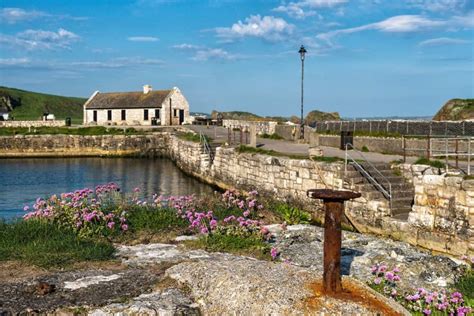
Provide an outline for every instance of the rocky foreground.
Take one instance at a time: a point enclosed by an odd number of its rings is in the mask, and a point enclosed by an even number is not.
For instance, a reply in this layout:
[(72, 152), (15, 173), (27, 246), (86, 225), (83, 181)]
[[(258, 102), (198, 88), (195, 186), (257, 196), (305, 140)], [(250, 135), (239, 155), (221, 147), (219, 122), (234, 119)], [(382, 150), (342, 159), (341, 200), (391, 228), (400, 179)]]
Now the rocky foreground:
[[(323, 229), (315, 226), (303, 225), (288, 226), (285, 230), (279, 225), (270, 225), (269, 229), (275, 236), (273, 243), (280, 253), (280, 262), (271, 262), (223, 253), (209, 253), (202, 250), (190, 250), (181, 244), (183, 237), (174, 244), (153, 244), (129, 246), (118, 245), (118, 263), (68, 271), (38, 271), (20, 276), (12, 270), (11, 276), (0, 279), (0, 316), (24, 312), (59, 314), (66, 313), (77, 313), (93, 315), (132, 314), (163, 315), (208, 315), (239, 314), (249, 315), (286, 314), (352, 314), (375, 315), (381, 311), (368, 304), (321, 296), (312, 285), (317, 284), (322, 274)], [(371, 279), (371, 265), (384, 262), (390, 267), (399, 266), (401, 279), (400, 290), (411, 291), (419, 287), (434, 289), (447, 288), (464, 269), (461, 263), (443, 256), (435, 256), (404, 243), (344, 231), (342, 255), (343, 273), (364, 283)], [(394, 307), (398, 314), (407, 313), (394, 302), (378, 297)], [(372, 297), (378, 294), (369, 293)]]

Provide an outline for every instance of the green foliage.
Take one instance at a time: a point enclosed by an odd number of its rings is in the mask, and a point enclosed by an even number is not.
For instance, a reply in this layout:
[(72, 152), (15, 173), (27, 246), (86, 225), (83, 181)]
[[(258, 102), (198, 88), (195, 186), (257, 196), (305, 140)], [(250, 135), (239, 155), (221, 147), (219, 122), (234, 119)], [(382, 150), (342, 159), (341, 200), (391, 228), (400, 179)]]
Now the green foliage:
[(300, 224), (309, 224), (311, 221), (311, 214), (308, 213), (298, 208), (285, 203), (285, 204), (277, 204), (274, 210), (285, 220), (287, 224), (291, 225)]
[(262, 238), (262, 235), (257, 232), (248, 232), (236, 226), (229, 226), (220, 228), (214, 231), (212, 234), (201, 236), (199, 240), (189, 243), (193, 247), (203, 248), (204, 249), (211, 252), (227, 252), (236, 254), (252, 256), (263, 259), (270, 259), (269, 253), (270, 247)]
[(267, 155), (278, 157), (286, 157), (292, 159), (308, 159), (308, 155), (303, 155), (289, 154), (277, 152), (273, 150), (266, 150), (266, 149), (250, 147), (250, 146), (241, 145), (236, 149), (238, 153), (249, 153)]
[(90, 135), (128, 135), (143, 134), (147, 132), (143, 130), (139, 131), (133, 128), (119, 128), (111, 127), (95, 126), (93, 127), (74, 128), (64, 127), (39, 127), (30, 129), (26, 127), (19, 128), (1, 127), (0, 130), (0, 136), (28, 135), (56, 135), (60, 134), (67, 135), (81, 135), (85, 136)]
[(338, 157), (320, 156), (317, 156), (310, 158), (314, 161), (318, 161), (323, 162), (332, 163), (340, 161), (343, 161), (344, 159)]
[(370, 151), (368, 147), (364, 145), (361, 149), (362, 152), (369, 152)]
[(275, 133), (271, 134), (267, 134), (265, 133), (259, 136), (262, 138), (270, 139), (279, 140), (283, 139), (283, 137)]
[(437, 168), (445, 168), (445, 164), (442, 162), (438, 160), (430, 160), (426, 158), (422, 157), (422, 158), (417, 159), (414, 164), (428, 165)]
[(462, 293), (464, 297), (470, 301), (472, 303), (474, 303), (474, 270), (469, 270), (466, 274), (461, 277), (452, 287)]
[[(178, 137), (179, 138), (183, 140), (188, 141), (199, 143), (201, 140), (200, 136), (201, 135), (190, 132), (186, 132), (188, 133), (181, 133), (177, 135)], [(204, 135), (204, 137), (208, 142), (212, 141), (210, 137)]]
[(108, 242), (86, 239), (80, 239), (76, 233), (70, 229), (60, 227), (53, 223), (40, 220), (30, 220), (26, 221), (18, 221), (10, 223), (0, 222), (0, 261), (13, 260), (18, 260), (46, 268), (53, 266), (62, 266), (81, 261), (90, 261), (107, 260), (112, 258), (115, 250), (113, 246)]
[(143, 206), (134, 206), (128, 210), (128, 223), (132, 232), (136, 232), (145, 230), (149, 232), (161, 232), (178, 228), (186, 228), (190, 225), (188, 221), (176, 215), (176, 210), (167, 208), (155, 208)]
[[(75, 123), (82, 121), (83, 113), (83, 105), (86, 101), (86, 98), (67, 97), (33, 92), (17, 89), (4, 87), (0, 87), (0, 96), (7, 96), (13, 101), (14, 105), (13, 111), (9, 113), (17, 120), (36, 120), (42, 117), (43, 113), (50, 113), (55, 115), (57, 119), (64, 119), (67, 117), (71, 117)], [(2, 104), (0, 104), (0, 108), (2, 108)]]

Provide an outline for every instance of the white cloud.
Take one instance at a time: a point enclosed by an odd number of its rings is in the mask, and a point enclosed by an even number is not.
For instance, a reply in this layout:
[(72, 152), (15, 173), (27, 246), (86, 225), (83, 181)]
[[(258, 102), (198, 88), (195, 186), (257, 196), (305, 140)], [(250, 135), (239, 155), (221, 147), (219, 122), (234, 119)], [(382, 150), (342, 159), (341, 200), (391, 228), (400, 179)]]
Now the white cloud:
[(182, 50), (195, 50), (200, 49), (205, 47), (201, 46), (200, 46), (192, 44), (182, 43), (184, 44), (180, 44), (172, 46), (174, 48)]
[(127, 40), (135, 42), (155, 42), (159, 40), (157, 37), (145, 36), (135, 36), (131, 37), (128, 37)]
[(471, 11), (466, 14), (461, 16), (455, 16), (451, 18), (451, 24), (458, 27), (469, 28), (473, 28), (474, 26), (474, 11)]
[(412, 7), (427, 11), (436, 12), (459, 11), (463, 9), (467, 5), (468, 0), (407, 0), (408, 4)]
[(294, 25), (287, 23), (284, 19), (271, 16), (266, 16), (262, 17), (259, 15), (252, 15), (243, 22), (239, 20), (230, 27), (220, 27), (215, 29), (217, 36), (226, 40), (229, 41), (240, 38), (251, 37), (261, 38), (270, 41), (277, 41), (282, 40), (293, 33)]
[(331, 8), (347, 3), (349, 0), (303, 0), (295, 2), (290, 2), (287, 4), (283, 4), (272, 10), (272, 11), (285, 13), (294, 18), (301, 19), (309, 16), (313, 16), (317, 14), (317, 12), (313, 10), (316, 9)]
[(435, 38), (423, 41), (418, 44), (420, 47), (431, 46), (455, 45), (459, 45), (468, 44), (472, 41), (461, 39), (452, 38), (443, 37), (439, 38)]
[(187, 51), (194, 53), (191, 59), (196, 61), (219, 60), (228, 60), (226, 61), (234, 60), (242, 58), (242, 56), (235, 54), (230, 53), (224, 49), (218, 48), (210, 48), (203, 46), (191, 44), (184, 43), (182, 44), (175, 45), (172, 47), (180, 50)]
[(24, 66), (29, 64), (30, 63), (30, 59), (28, 58), (0, 58), (0, 66)]
[(73, 62), (69, 65), (77, 66), (94, 69), (101, 68), (121, 68), (133, 66), (147, 65), (152, 66), (159, 66), (165, 63), (161, 60), (157, 59), (153, 59), (138, 57), (120, 57), (109, 60), (105, 61), (81, 61)]
[(234, 60), (238, 58), (238, 56), (230, 53), (222, 49), (218, 48), (209, 48), (205, 49), (197, 50), (194, 57), (192, 57), (192, 59), (197, 61), (218, 60)]
[(0, 21), (3, 21), (7, 23), (13, 24), (22, 21), (26, 21), (41, 17), (49, 16), (50, 15), (44, 12), (32, 10), (33, 11), (27, 11), (23, 9), (19, 8), (2, 8), (0, 11)]
[(325, 33), (318, 34), (317, 38), (325, 40), (328, 40), (335, 36), (343, 34), (349, 34), (369, 30), (375, 30), (388, 33), (406, 33), (423, 31), (447, 25), (447, 21), (438, 20), (434, 20), (418, 15), (400, 15), (398, 16), (391, 17), (385, 20), (356, 27), (336, 30)]
[(272, 11), (277, 12), (284, 13), (288, 14), (291, 18), (301, 19), (305, 18), (309, 16), (313, 16), (317, 14), (317, 12), (312, 10), (306, 11), (300, 6), (297, 4), (292, 2), (287, 5), (281, 5), (278, 7), (273, 9)]
[(19, 8), (2, 8), (0, 11), (0, 23), (5, 23), (14, 24), (20, 22), (29, 21), (40, 18), (63, 19), (70, 19), (79, 21), (89, 19), (86, 17), (78, 17), (67, 15), (55, 14), (51, 14), (46, 12), (34, 10), (26, 10)]
[(64, 49), (68, 49), (72, 43), (80, 39), (80, 37), (74, 33), (61, 28), (57, 32), (40, 30), (27, 30), (12, 36), (10, 35), (0, 34), (0, 44), (7, 46), (30, 50), (41, 50)]

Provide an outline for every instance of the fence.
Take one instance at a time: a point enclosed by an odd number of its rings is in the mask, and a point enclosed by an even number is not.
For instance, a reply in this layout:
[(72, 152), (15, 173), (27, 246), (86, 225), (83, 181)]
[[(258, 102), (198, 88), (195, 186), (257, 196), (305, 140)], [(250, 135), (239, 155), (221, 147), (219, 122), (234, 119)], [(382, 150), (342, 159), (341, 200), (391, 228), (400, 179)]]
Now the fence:
[[(435, 158), (444, 158), (445, 160), (446, 169), (448, 170), (449, 166), (452, 165), (452, 161), (454, 158), (454, 165), (456, 169), (464, 170), (460, 166), (460, 159), (467, 160), (467, 174), (471, 175), (471, 161), (474, 156), (474, 137), (454, 137), (426, 136), (424, 140), (419, 138), (417, 144), (410, 145), (414, 147), (409, 147), (407, 138), (403, 137), (402, 142), (403, 150), (404, 154), (403, 155), (404, 161), (406, 161), (407, 152), (417, 152), (428, 159)], [(420, 145), (419, 141), (424, 142), (425, 146)]]
[(391, 133), (395, 134), (406, 135), (455, 136), (474, 136), (474, 121), (425, 121), (403, 120), (364, 120), (358, 121), (329, 121), (317, 122), (315, 128), (319, 132), (361, 131), (363, 132), (387, 134)]

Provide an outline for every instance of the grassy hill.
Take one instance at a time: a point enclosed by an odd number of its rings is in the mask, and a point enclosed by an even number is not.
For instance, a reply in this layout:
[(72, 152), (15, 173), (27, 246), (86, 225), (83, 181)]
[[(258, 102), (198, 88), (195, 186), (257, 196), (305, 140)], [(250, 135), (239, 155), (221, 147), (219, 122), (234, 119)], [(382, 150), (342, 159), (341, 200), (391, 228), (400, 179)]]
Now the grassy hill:
[(67, 117), (71, 117), (74, 123), (81, 123), (83, 114), (82, 107), (87, 99), (84, 98), (68, 97), (32, 92), (13, 88), (3, 87), (0, 86), (0, 111), (7, 111), (17, 120), (36, 120), (42, 117), (43, 113), (50, 113), (55, 115), (57, 119), (64, 119)]
[(474, 99), (451, 99), (443, 106), (433, 118), (433, 120), (441, 121), (444, 120), (470, 120), (474, 119)]

